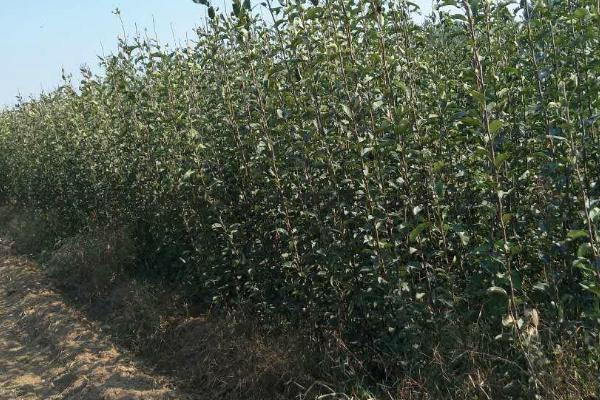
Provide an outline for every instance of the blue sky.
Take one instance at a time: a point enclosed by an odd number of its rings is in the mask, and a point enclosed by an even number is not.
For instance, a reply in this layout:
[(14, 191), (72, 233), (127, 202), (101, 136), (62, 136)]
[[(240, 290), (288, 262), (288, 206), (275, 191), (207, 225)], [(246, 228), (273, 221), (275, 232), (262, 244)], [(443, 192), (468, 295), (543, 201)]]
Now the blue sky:
[[(60, 82), (62, 68), (78, 77), (80, 65), (87, 65), (94, 69), (98, 62), (97, 55), (108, 54), (116, 50), (117, 38), (123, 32), (121, 21), (111, 12), (119, 7), (127, 34), (132, 35), (137, 29), (142, 32), (146, 29), (153, 35), (155, 31), (162, 43), (185, 42), (186, 35), (193, 38), (193, 29), (205, 19), (205, 7), (195, 4), (190, 0), (20, 0), (7, 2), (3, 5), (0, 17), (0, 107), (14, 105), (18, 92), (25, 97), (36, 96), (41, 92), (53, 90)], [(430, 10), (431, 0), (412, 0), (426, 10)], [(224, 0), (217, 0), (213, 3), (221, 8)]]

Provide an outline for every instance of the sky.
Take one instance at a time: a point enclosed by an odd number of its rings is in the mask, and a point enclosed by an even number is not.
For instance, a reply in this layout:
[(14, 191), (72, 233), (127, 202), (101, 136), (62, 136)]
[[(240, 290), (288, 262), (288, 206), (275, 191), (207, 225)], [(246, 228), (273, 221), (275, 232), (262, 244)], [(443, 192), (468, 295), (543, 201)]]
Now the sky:
[[(109, 54), (117, 49), (117, 38), (125, 33), (130, 36), (137, 31), (142, 32), (146, 30), (153, 36), (157, 35), (161, 42), (170, 44), (185, 43), (187, 37), (194, 38), (194, 28), (203, 23), (207, 7), (195, 4), (191, 0), (19, 0), (4, 3), (0, 15), (0, 108), (14, 106), (18, 93), (27, 99), (52, 90), (60, 84), (62, 70), (78, 78), (81, 65), (89, 66), (93, 71), (97, 71), (98, 55)], [(431, 0), (414, 0), (427, 14), (431, 8)], [(223, 0), (218, 0), (213, 3), (223, 9)], [(113, 12), (118, 7), (123, 23)]]

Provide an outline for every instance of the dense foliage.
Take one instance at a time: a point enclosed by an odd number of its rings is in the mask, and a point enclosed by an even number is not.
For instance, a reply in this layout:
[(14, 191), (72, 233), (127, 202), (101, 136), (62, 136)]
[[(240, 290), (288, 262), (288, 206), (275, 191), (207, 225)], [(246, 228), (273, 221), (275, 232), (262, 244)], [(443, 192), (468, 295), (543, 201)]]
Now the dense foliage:
[[(231, 17), (209, 7), (209, 19), (193, 44), (172, 51), (144, 37), (122, 42), (118, 54), (102, 59), (102, 77), (85, 71), (78, 91), (69, 84), (37, 100), (24, 102), (0, 115), (0, 185), (4, 199), (60, 214), (67, 233), (95, 224), (125, 225), (134, 228), (148, 260), (144, 271), (185, 282), (202, 299), (251, 309), (265, 324), (286, 323), (302, 328), (321, 343), (342, 343), (349, 359), (339, 364), (350, 375), (355, 367), (373, 379), (393, 383), (398, 370), (434, 392), (456, 395), (472, 382), (471, 392), (483, 397), (549, 395), (546, 391), (567, 342), (573, 345), (577, 360), (592, 372), (597, 355), (600, 312), (600, 6), (596, 0), (540, 0), (530, 4), (474, 0), (457, 4), (450, 0), (421, 26), (410, 18), (415, 6), (408, 1), (297, 0), (259, 6), (268, 21), (250, 12), (249, 4), (235, 1)], [(491, 362), (487, 377), (467, 375), (478, 365)]]

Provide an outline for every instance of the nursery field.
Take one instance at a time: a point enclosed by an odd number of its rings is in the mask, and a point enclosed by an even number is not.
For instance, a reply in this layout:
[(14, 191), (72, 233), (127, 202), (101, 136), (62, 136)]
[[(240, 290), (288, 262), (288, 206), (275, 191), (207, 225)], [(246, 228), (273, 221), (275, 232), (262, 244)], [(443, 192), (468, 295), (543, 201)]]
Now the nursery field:
[[(270, 398), (259, 389), (268, 386), (282, 398), (423, 399), (457, 398), (472, 399), (595, 399), (600, 389), (600, 3), (596, 0), (538, 0), (534, 1), (444, 0), (422, 24), (413, 20), (417, 5), (405, 0), (293, 0), (255, 4), (234, 0), (232, 13), (225, 13), (207, 0), (195, 0), (209, 15), (187, 46), (172, 49), (144, 35), (120, 41), (119, 52), (101, 59), (101, 74), (82, 68), (80, 78), (67, 77), (59, 89), (0, 112), (0, 234), (15, 241), (16, 251), (37, 257), (58, 285), (81, 301), (109, 304), (116, 287), (141, 285), (150, 292), (168, 289), (177, 301), (151, 301), (131, 320), (158, 322), (130, 324), (120, 339), (139, 350), (151, 332), (168, 332), (171, 318), (203, 317), (237, 326), (249, 323), (262, 338), (252, 354), (264, 364), (276, 346), (290, 350), (276, 359), (294, 367), (254, 369), (230, 367), (213, 380), (224, 398)], [(29, 216), (25, 220), (14, 217), (16, 210)], [(153, 340), (156, 350), (169, 341)]]

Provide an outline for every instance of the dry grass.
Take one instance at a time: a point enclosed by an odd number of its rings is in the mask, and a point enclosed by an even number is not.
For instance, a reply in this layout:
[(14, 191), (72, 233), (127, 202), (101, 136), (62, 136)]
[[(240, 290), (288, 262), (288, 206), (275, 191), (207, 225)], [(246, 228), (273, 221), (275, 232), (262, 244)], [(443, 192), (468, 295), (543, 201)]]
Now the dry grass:
[(582, 352), (577, 348), (587, 339), (579, 337), (577, 334), (568, 339), (564, 339), (561, 345), (557, 345), (554, 352), (554, 359), (547, 365), (540, 378), (540, 384), (545, 388), (548, 400), (596, 400), (600, 399), (600, 366), (583, 362), (579, 355)]
[(186, 387), (191, 389), (200, 388), (204, 391), (211, 394), (212, 398), (227, 399), (278, 399), (291, 398), (299, 390), (292, 382), (307, 381), (307, 377), (303, 376), (304, 361), (302, 349), (291, 338), (275, 337), (268, 337), (247, 323), (241, 323), (229, 318), (192, 317), (179, 321), (175, 327), (167, 332), (165, 345), (173, 350), (173, 357), (163, 359), (160, 364), (162, 368), (177, 371), (180, 376), (186, 375)]
[(282, 399), (293, 398), (302, 389), (296, 383), (305, 383), (311, 380), (306, 375), (307, 352), (301, 347), (299, 338), (294, 335), (268, 335), (239, 314), (213, 316), (209, 314), (194, 316), (186, 313), (184, 301), (171, 290), (165, 290), (133, 280), (116, 285), (107, 297), (98, 299), (87, 307), (87, 311), (106, 326), (116, 340), (130, 348), (161, 370), (175, 377), (182, 387), (199, 399)]
[(46, 278), (34, 264), (21, 257), (9, 256), (0, 254), (0, 342), (0, 398), (4, 399), (125, 400), (161, 400), (186, 398), (170, 388), (162, 377), (148, 373), (126, 353), (116, 348), (96, 326), (88, 322), (84, 316), (63, 302), (62, 298), (50, 288)]

